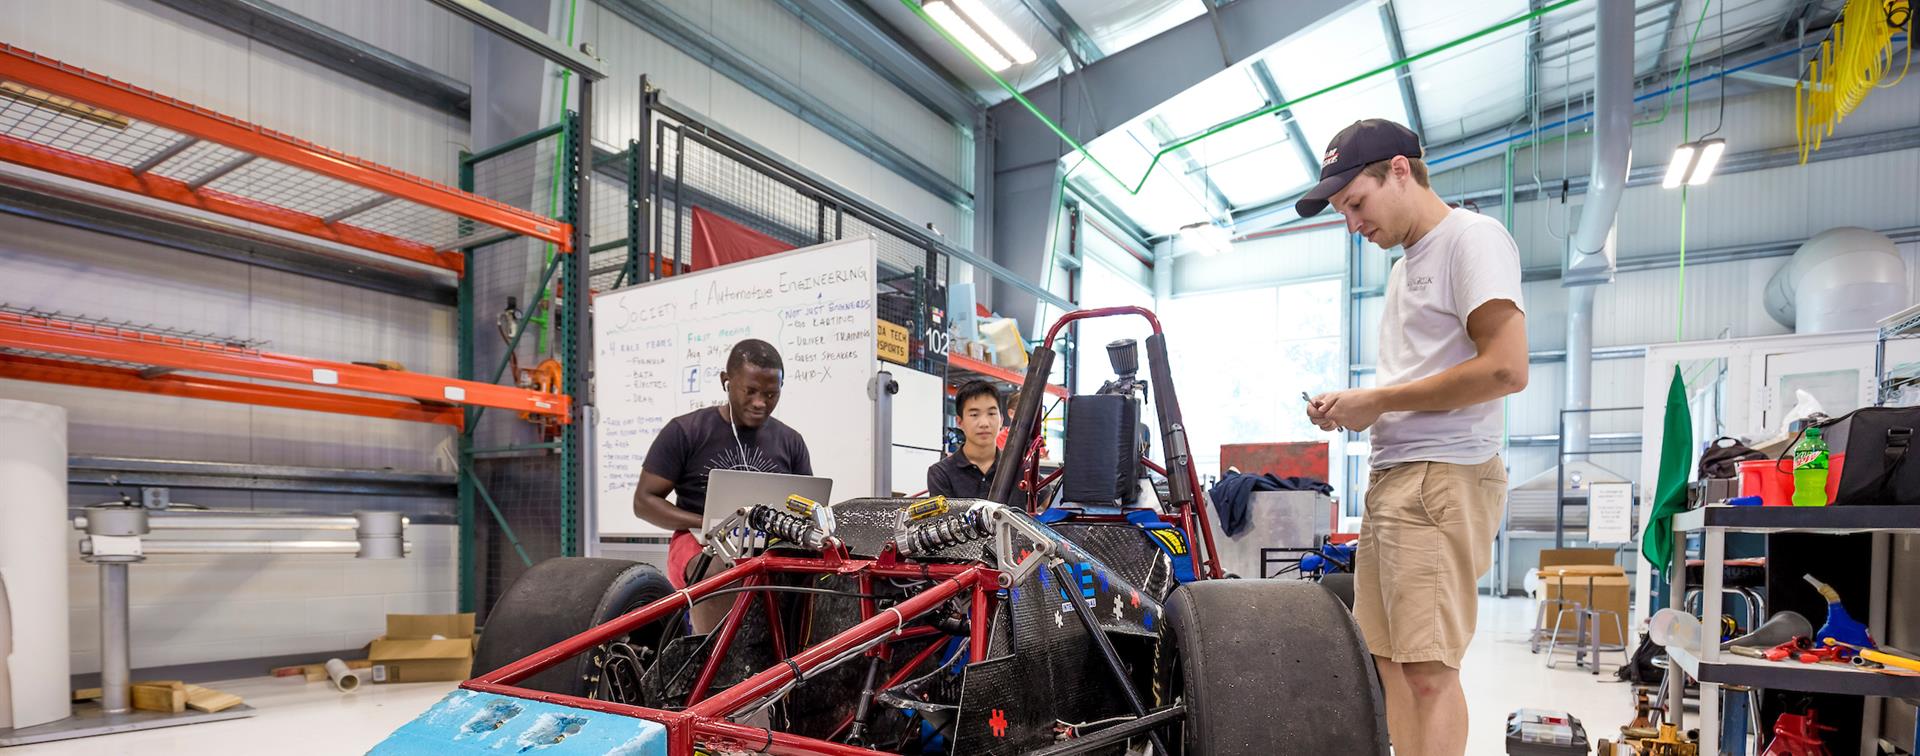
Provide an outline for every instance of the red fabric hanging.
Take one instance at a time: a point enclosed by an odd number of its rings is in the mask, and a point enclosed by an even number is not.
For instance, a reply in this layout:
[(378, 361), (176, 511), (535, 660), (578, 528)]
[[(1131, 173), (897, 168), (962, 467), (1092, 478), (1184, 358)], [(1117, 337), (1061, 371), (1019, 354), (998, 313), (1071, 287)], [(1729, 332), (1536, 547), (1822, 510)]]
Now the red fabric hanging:
[(692, 239), (690, 250), (689, 270), (700, 270), (752, 259), (794, 249), (791, 245), (698, 207), (691, 207)]

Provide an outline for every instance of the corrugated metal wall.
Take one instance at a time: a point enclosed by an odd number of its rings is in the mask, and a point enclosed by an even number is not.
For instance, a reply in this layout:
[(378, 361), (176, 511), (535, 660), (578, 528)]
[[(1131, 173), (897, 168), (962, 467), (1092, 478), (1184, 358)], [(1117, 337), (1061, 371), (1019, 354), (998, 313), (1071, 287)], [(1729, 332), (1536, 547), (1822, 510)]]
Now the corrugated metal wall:
[[(448, 184), (457, 179), (457, 150), (467, 142), (467, 122), (374, 88), (187, 15), (151, 3), (104, 0), (74, 0), (54, 3), (0, 2), (0, 37), (11, 44), (338, 150)], [(353, 35), (374, 29), (413, 29), (421, 33), (402, 53), (437, 70), (466, 60), (472, 37), (467, 25), (440, 11), (425, 16), (413, 3), (365, 1), (332, 11), (341, 18), (356, 14)]]
[[(266, 340), (269, 350), (333, 360), (394, 359), (419, 372), (454, 373), (455, 325), (452, 309), (0, 214), (0, 303)], [(391, 94), (172, 9), (136, 0), (74, 0), (56, 3), (0, 2), (0, 40), (370, 160), (452, 185), (457, 181), (458, 152), (471, 147), (469, 122)], [(398, 566), (340, 560), (302, 567), (274, 558), (164, 559), (135, 569), (135, 665), (174, 664), (286, 653), (335, 651), (363, 643), (379, 631), (383, 613), (452, 611), (455, 573), (446, 526), (422, 526), (415, 557)], [(436, 470), (452, 432), (437, 426), (16, 382), (0, 382), (0, 396), (61, 404), (69, 409), (73, 453), (305, 466)], [(579, 41), (591, 42), (615, 72), (599, 90), (597, 139), (619, 147), (638, 134), (638, 77), (647, 72), (676, 101), (910, 220), (934, 223), (948, 233), (969, 231), (956, 208), (589, 1), (580, 3)], [(668, 4), (702, 29), (757, 57), (794, 83), (957, 183), (970, 183), (961, 132), (926, 110), (769, 0), (683, 1)], [(275, 0), (277, 4), (460, 81), (471, 80), (476, 31), (430, 3), (375, 0)], [(358, 506), (447, 508), (449, 501), (204, 491), (193, 498), (213, 506), (350, 510)], [(75, 671), (97, 669), (92, 568), (75, 565)], [(208, 572), (265, 576), (240, 586), (197, 579)], [(96, 490), (76, 491), (76, 505), (104, 497)]]
[[(454, 311), (450, 308), (8, 215), (0, 215), (0, 303), (264, 341), (267, 350), (333, 360), (397, 360), (416, 372), (454, 373)], [(0, 3), (0, 40), (184, 100), (448, 184), (457, 179), (457, 152), (467, 145), (468, 122), (382, 91), (154, 3), (73, 0), (61, 3)], [(385, 612), (452, 612), (455, 580), (451, 526), (415, 524), (413, 557), (395, 564), (328, 557), (159, 557), (132, 569), (133, 663), (139, 667), (285, 654), (334, 652), (362, 645), (381, 631)], [(58, 404), (68, 408), (70, 449), (78, 454), (338, 468), (435, 470), (454, 433), (443, 426), (0, 380), (0, 396)], [(427, 3), (300, 1), (289, 6), (463, 81), (470, 66), (471, 28)], [(358, 508), (393, 508), (445, 517), (452, 501), (259, 492), (180, 491), (175, 499), (216, 507), (348, 511)], [(91, 565), (70, 564), (74, 672), (97, 670), (97, 582)], [(118, 492), (76, 485), (70, 504), (87, 505)]]

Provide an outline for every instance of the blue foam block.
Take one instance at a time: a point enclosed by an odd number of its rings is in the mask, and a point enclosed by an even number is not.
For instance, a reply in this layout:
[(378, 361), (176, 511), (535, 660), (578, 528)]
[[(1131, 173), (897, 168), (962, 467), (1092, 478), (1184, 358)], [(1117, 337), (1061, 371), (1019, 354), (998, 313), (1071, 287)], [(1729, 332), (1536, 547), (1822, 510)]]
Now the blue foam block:
[(581, 754), (607, 754), (611, 756), (667, 756), (667, 728), (651, 721), (493, 694), (457, 689), (368, 752), (390, 756), (426, 756), (431, 754), (466, 753), (540, 754), (546, 756)]

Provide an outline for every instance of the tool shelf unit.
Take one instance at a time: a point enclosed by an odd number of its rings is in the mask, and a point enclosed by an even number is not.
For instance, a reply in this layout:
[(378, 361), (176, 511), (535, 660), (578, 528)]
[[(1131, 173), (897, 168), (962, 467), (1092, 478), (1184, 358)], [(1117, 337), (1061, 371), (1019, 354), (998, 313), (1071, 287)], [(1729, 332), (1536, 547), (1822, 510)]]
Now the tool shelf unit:
[[(215, 334), (0, 305), (0, 378), (447, 425), (460, 430), (459, 472), (454, 476), (365, 470), (300, 469), (173, 460), (78, 460), (116, 483), (125, 467), (148, 485), (251, 488), (262, 479), (293, 481), (286, 490), (459, 497), (461, 610), (475, 604), (473, 527), (479, 498), (513, 539), (492, 497), (474, 474), (473, 429), (484, 411), (496, 408), (559, 424), (558, 440), (529, 446), (558, 457), (563, 479), (558, 554), (578, 554), (579, 512), (586, 510), (582, 446), (586, 361), (586, 258), (589, 203), (578, 201), (591, 112), (591, 83), (606, 75), (601, 64), (471, 0), (433, 1), (579, 75), (578, 109), (549, 131), (560, 138), (554, 182), (563, 212), (556, 218), (409, 174), (10, 45), (0, 43), (0, 181), (19, 192), (67, 195), (107, 215), (129, 207), (156, 225), (273, 249), (260, 260), (297, 260), (297, 266), (334, 281), (431, 300), (424, 292), (455, 290), (460, 319), (459, 376), (451, 377), (270, 352), (261, 343)], [(566, 380), (558, 392), (532, 391), (501, 380), (503, 369), (484, 377), (473, 367), (473, 261), (489, 247), (522, 238), (550, 250), (551, 263), (536, 297), (557, 287), (555, 333)]]
[[(1830, 535), (1874, 534), (1866, 623), (1876, 639), (1886, 638), (1889, 544), (1891, 534), (1920, 534), (1920, 506), (1904, 505), (1821, 507), (1742, 507), (1711, 505), (1674, 515), (1675, 559), (1684, 558), (1689, 533), (1702, 535), (1702, 617), (1721, 616), (1726, 534), (1730, 532), (1755, 533), (1800, 533)], [(1920, 702), (1920, 677), (1895, 676), (1848, 667), (1771, 662), (1723, 654), (1718, 643), (1705, 643), (1698, 655), (1676, 646), (1667, 647), (1669, 658), (1700, 684), (1700, 753), (1720, 754), (1721, 687), (1728, 685), (1816, 693), (1897, 698)], [(1878, 707), (1868, 707), (1863, 728), (1863, 742), (1870, 743), (1879, 736)], [(1669, 570), (1673, 596), (1684, 596), (1687, 589), (1686, 569)], [(1681, 701), (1683, 678), (1668, 676), (1666, 700)], [(1683, 725), (1682, 706), (1671, 705), (1666, 719)]]
[(1909, 339), (1920, 337), (1920, 305), (1916, 305), (1879, 321), (1875, 348), (1875, 378), (1877, 382), (1876, 405), (1884, 406), (1897, 395), (1904, 386), (1920, 383), (1920, 374), (1895, 377), (1888, 375), (1889, 367), (1886, 360), (1886, 348), (1889, 341)]

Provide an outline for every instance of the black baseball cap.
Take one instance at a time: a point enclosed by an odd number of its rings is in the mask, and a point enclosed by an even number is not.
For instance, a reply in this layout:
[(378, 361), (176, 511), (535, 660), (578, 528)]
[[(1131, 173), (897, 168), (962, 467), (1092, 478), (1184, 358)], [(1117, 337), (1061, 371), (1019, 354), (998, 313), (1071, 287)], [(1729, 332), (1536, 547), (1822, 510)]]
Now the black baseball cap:
[(1331, 198), (1345, 187), (1366, 165), (1398, 156), (1421, 159), (1423, 152), (1419, 139), (1408, 127), (1385, 119), (1367, 119), (1356, 122), (1342, 130), (1332, 139), (1323, 156), (1319, 183), (1310, 189), (1295, 205), (1300, 217), (1309, 217), (1324, 211)]

